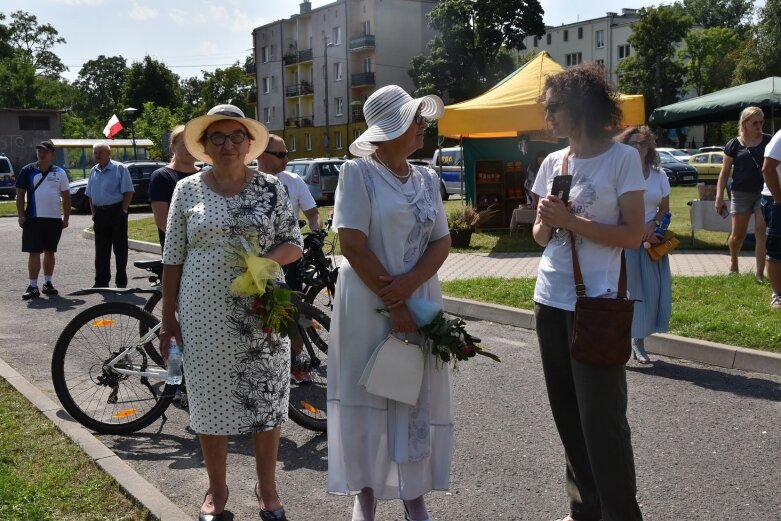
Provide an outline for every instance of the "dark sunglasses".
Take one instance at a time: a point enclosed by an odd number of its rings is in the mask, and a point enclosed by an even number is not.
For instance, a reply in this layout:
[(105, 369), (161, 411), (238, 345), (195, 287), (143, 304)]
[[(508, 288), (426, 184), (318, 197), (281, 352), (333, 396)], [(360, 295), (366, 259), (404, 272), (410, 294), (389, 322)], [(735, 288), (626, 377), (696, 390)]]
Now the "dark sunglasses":
[(271, 151), (267, 150), (263, 152), (278, 158), (279, 159), (283, 159), (287, 157), (288, 155), (288, 151)]
[(237, 131), (228, 135), (223, 133), (218, 132), (209, 134), (206, 134), (206, 138), (215, 146), (222, 146), (228, 139), (234, 144), (239, 144), (243, 142), (247, 137), (246, 133), (241, 131)]
[(545, 104), (544, 103), (544, 108), (545, 112), (552, 114), (554, 114), (560, 110), (564, 106), (564, 102), (550, 102)]

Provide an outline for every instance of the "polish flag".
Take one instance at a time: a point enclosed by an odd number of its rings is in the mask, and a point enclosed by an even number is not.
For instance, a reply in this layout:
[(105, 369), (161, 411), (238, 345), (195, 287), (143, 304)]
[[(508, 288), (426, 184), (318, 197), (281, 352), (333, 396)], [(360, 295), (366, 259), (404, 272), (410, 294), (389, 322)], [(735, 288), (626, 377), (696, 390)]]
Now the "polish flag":
[(109, 139), (113, 139), (114, 136), (124, 128), (116, 115), (112, 115), (112, 116), (103, 130), (103, 134)]

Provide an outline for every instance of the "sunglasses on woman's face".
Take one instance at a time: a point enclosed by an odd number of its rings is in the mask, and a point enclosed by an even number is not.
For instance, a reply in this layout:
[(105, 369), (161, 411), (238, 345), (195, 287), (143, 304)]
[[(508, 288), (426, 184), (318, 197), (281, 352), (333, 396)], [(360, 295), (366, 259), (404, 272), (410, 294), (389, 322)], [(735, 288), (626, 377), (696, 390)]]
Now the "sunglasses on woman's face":
[(206, 138), (215, 146), (222, 146), (228, 139), (234, 144), (239, 144), (243, 142), (247, 137), (246, 133), (241, 131), (237, 131), (230, 134), (226, 134), (218, 132), (206, 134)]
[(417, 115), (413, 118), (413, 122), (418, 125), (424, 125), (422, 124), (429, 125), (432, 121), (428, 119), (419, 114), (415, 114)]
[(287, 157), (288, 155), (288, 151), (271, 151), (267, 150), (263, 152), (270, 155), (271, 155), (279, 159), (283, 159)]

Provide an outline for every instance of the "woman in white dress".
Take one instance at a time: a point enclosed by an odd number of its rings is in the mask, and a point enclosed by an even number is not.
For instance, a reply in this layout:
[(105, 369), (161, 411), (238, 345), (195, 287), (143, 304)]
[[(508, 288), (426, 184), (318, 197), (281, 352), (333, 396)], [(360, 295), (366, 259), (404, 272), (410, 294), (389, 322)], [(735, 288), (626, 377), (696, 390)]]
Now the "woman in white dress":
[[(414, 341), (417, 328), (405, 302), (411, 295), (443, 304), (436, 273), (448, 255), (450, 239), (436, 174), (431, 169), (411, 166), (406, 158), (422, 146), (428, 119), (437, 119), (443, 112), (443, 103), (436, 95), (413, 99), (398, 86), (387, 86), (373, 93), (363, 106), (368, 128), (350, 147), (350, 152), (360, 159), (344, 163), (336, 194), (334, 225), (338, 231), (344, 259), (337, 284), (329, 349), (328, 406), (329, 493), (355, 496), (352, 521), (373, 520), (377, 499), (403, 499), (406, 520), (423, 521), (430, 519), (422, 496), (432, 490), (448, 490), (452, 454), (453, 422), (449, 368), (442, 363), (438, 368), (430, 355), (426, 357), (423, 382), (417, 406), (410, 406), (367, 393), (358, 381), (373, 351), (391, 331), (403, 333)], [(389, 310), (390, 320), (375, 311), (383, 307)]]
[(245, 270), (237, 251), (245, 243), (258, 245), (259, 254), (284, 266), (300, 257), (302, 249), (301, 234), (284, 188), (275, 177), (248, 168), (246, 164), (265, 149), (268, 139), (268, 129), (232, 105), (218, 105), (202, 116), (187, 122), (184, 133), (185, 145), (192, 155), (213, 165), (211, 169), (184, 179), (176, 185), (168, 215), (165, 246), (163, 254), (163, 313), (160, 337), (162, 356), (167, 359), (169, 341), (173, 336), (183, 348), (184, 370), (188, 393), (191, 428), (198, 433), (209, 482), (199, 514), (199, 521), (219, 521), (223, 519), (228, 495), (226, 468), (229, 435), (252, 433), (258, 481), (254, 488), (263, 521), (286, 521), (285, 512), (276, 491), (275, 476), (281, 425), (287, 418), (290, 370), (289, 342), (257, 328), (257, 318), (250, 312), (251, 298), (232, 296), (229, 291), (231, 281)]

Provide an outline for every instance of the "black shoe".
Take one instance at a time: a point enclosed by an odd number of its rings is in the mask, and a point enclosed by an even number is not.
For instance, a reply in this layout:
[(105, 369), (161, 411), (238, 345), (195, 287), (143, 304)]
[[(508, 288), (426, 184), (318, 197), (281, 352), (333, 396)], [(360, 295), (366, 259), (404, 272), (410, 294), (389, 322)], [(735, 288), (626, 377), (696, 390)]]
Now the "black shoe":
[(51, 282), (45, 282), (42, 289), (42, 293), (49, 296), (55, 296), (59, 294), (58, 290), (56, 290)]
[(32, 286), (28, 286), (25, 293), (22, 296), (23, 300), (29, 300), (37, 298), (40, 296), (40, 292), (38, 288)]

